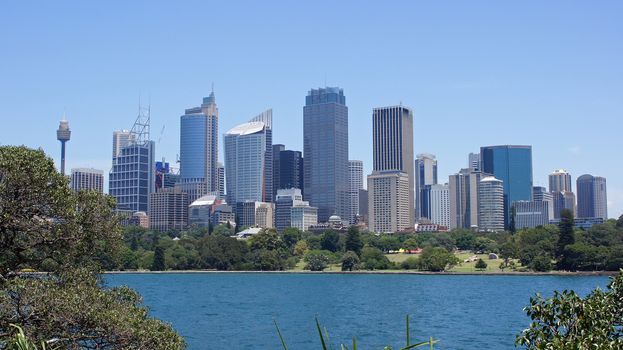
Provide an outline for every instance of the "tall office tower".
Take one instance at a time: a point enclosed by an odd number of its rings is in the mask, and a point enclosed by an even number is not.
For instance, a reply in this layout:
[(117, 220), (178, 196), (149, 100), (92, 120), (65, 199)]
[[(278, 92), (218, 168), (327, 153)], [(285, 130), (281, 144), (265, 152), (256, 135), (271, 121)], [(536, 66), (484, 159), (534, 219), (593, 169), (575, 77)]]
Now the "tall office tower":
[(60, 122), (59, 127), (57, 130), (57, 138), (61, 143), (61, 156), (60, 171), (62, 175), (65, 175), (65, 148), (66, 142), (70, 140), (71, 132), (69, 128), (68, 121), (63, 118)]
[(225, 168), (222, 163), (218, 162), (217, 165), (217, 191), (219, 198), (225, 198)]
[(273, 202), (274, 197), (273, 192), (273, 160), (272, 137), (272, 109), (268, 109), (257, 116), (250, 120), (250, 122), (260, 122), (264, 123), (265, 144), (264, 159), (265, 159), (264, 166), (264, 202)]
[(450, 216), (450, 229), (461, 228), (466, 228), (468, 229), (478, 227), (478, 212), (479, 208), (478, 201), (478, 191), (481, 179), (488, 175), (478, 171), (470, 171), (470, 169), (461, 169), (459, 173), (449, 176), (449, 194)]
[(548, 212), (548, 220), (554, 220), (554, 201), (552, 193), (548, 192), (546, 188), (539, 186), (534, 186), (533, 189), (533, 201), (540, 202), (547, 202)]
[(186, 228), (188, 224), (188, 195), (177, 188), (165, 188), (157, 192), (151, 193), (149, 198), (150, 202), (149, 209), (149, 221), (151, 229), (163, 232), (173, 230), (181, 230)]
[[(276, 198), (277, 190), (282, 188), (280, 184), (280, 172), (281, 174), (280, 165), (280, 152), (285, 150), (285, 145), (281, 144), (275, 144), (272, 146), (273, 154), (273, 197)], [(300, 188), (295, 186), (291, 187)]]
[(238, 202), (236, 205), (236, 211), (238, 220), (237, 222), (240, 227), (249, 227), (274, 228), (274, 203), (259, 202), (247, 201), (245, 202)]
[(549, 175), (549, 192), (573, 192), (572, 185), (571, 176), (565, 169), (559, 169), (561, 170), (556, 170)]
[(203, 102), (200, 107), (196, 107), (185, 110), (185, 114), (180, 117), (180, 180), (179, 187), (188, 194), (191, 202), (208, 193), (216, 194), (218, 191), (218, 111), (213, 90), (209, 97), (203, 98)]
[(71, 169), (71, 176), (70, 183), (72, 190), (76, 191), (85, 190), (93, 190), (103, 194), (103, 181), (104, 183), (103, 171), (95, 169), (87, 168), (78, 168), (76, 169)]
[(517, 201), (513, 203), (515, 210), (515, 227), (518, 229), (531, 228), (548, 225), (550, 220), (550, 212), (554, 212), (550, 208), (552, 202), (535, 200), (531, 201)]
[(304, 124), (304, 197), (313, 206), (318, 208), (318, 221), (327, 222), (330, 216), (337, 215), (344, 218), (348, 217), (349, 212), (348, 127), (348, 109), (343, 89), (336, 87), (324, 87), (326, 88), (313, 89), (308, 92), (303, 110)]
[(361, 220), (365, 223), (369, 222), (368, 221), (368, 191), (365, 189), (360, 189), (359, 192), (359, 216)]
[(347, 219), (351, 225), (356, 223), (357, 215), (359, 215), (359, 192), (363, 187), (363, 162), (359, 160), (349, 160), (349, 180), (350, 188), (349, 192), (350, 200), (350, 215)]
[(273, 179), (273, 186), (275, 195), (276, 197), (276, 191), (280, 189), (297, 188), (304, 192), (304, 182), (303, 177), (304, 173), (303, 158), (300, 151), (286, 150), (283, 145), (275, 145), (273, 148), (273, 170), (274, 174)]
[(568, 209), (576, 216), (577, 211), (576, 208), (576, 198), (574, 193), (569, 191), (564, 191), (560, 192), (552, 192), (554, 205), (554, 219), (561, 219), (561, 211), (564, 209)]
[[(228, 203), (234, 207), (239, 202), (251, 201), (256, 202), (269, 202), (272, 197), (272, 174), (267, 171), (268, 166), (272, 171), (272, 146), (268, 147), (267, 140), (269, 136), (270, 118), (260, 122), (256, 117), (250, 121), (237, 126), (228, 131), (224, 137), (227, 195)], [(260, 115), (266, 115), (266, 112)]]
[(608, 219), (607, 210), (607, 198), (606, 179), (602, 177), (586, 174), (581, 176), (576, 180), (577, 190), (577, 216), (580, 218), (602, 218), (604, 221)]
[(438, 184), (431, 185), (425, 185), (422, 191), (422, 200), (427, 211), (423, 213), (423, 217), (428, 218), (431, 223), (441, 225), (446, 227), (450, 227), (450, 216), (449, 193), (449, 185), (447, 184), (442, 185)]
[(113, 132), (113, 140), (112, 157), (114, 158), (120, 155), (122, 148), (127, 146), (135, 142), (136, 135), (129, 130), (119, 130)]
[(150, 140), (150, 118), (149, 109), (145, 110), (139, 107), (139, 113), (131, 131), (130, 143), (118, 149), (118, 154), (113, 157), (112, 168), (109, 174), (109, 194), (117, 199), (117, 211), (124, 211), (133, 213), (138, 211), (149, 212), (149, 196), (155, 189), (155, 142)]
[(426, 201), (423, 195), (424, 186), (437, 184), (437, 161), (435, 155), (429, 154), (418, 154), (415, 163), (415, 170), (416, 174), (415, 181), (416, 214), (417, 218), (428, 218), (425, 214), (429, 212), (429, 208), (426, 207)]
[(481, 165), (480, 167), (481, 160), (480, 153), (469, 153), (468, 158), (468, 168), (473, 171), (480, 171)]
[(289, 189), (279, 189), (277, 193), (275, 205), (275, 227), (278, 232), (283, 232), (283, 230), (289, 227), (295, 227), (303, 231), (307, 230), (311, 225), (315, 225), (317, 222), (317, 208), (309, 206), (309, 202), (301, 200), (303, 197), (300, 189), (291, 188)]
[(533, 178), (532, 175), (532, 150), (531, 146), (500, 145), (502, 146), (495, 146), (481, 147), (481, 159), (482, 171), (491, 175), (503, 182), (504, 190), (504, 210), (505, 216), (504, 221), (506, 229), (510, 228), (511, 204), (516, 201), (524, 200), (531, 201), (532, 197)]
[(479, 192), (479, 230), (486, 232), (498, 232), (504, 230), (504, 190), (503, 182), (491, 176), (487, 176), (480, 180)]
[(396, 232), (414, 228), (414, 177), (413, 140), (413, 114), (409, 108), (402, 106), (391, 106), (393, 107), (374, 108), (373, 113), (373, 173), (368, 176), (369, 218), (369, 228), (375, 232)]

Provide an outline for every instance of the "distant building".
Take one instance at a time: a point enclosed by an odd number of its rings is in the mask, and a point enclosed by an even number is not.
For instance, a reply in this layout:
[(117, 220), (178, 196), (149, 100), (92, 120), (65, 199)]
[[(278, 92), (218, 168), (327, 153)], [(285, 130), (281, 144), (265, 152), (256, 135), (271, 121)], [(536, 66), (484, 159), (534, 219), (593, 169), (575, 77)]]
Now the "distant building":
[(70, 183), (72, 190), (76, 191), (85, 190), (93, 190), (103, 194), (103, 181), (104, 183), (103, 171), (95, 169), (89, 168), (76, 168), (71, 170), (71, 178)]
[(217, 191), (219, 198), (225, 198), (226, 191), (225, 190), (225, 168), (222, 163), (219, 162), (217, 166)]
[(415, 226), (415, 231), (419, 233), (422, 232), (447, 232), (449, 227), (445, 226), (436, 224), (428, 223), (416, 223)]
[(432, 223), (446, 227), (446, 228), (450, 226), (450, 215), (449, 192), (449, 185), (447, 184), (442, 185), (438, 184), (432, 185), (425, 185), (422, 191), (422, 202), (427, 210), (426, 212), (422, 213), (424, 217)]
[(469, 153), (468, 158), (468, 168), (472, 171), (480, 171), (481, 169), (480, 163), (481, 163), (480, 153)]
[(554, 219), (561, 219), (561, 211), (564, 209), (569, 209), (576, 217), (576, 202), (575, 193), (568, 191), (562, 192), (552, 192), (554, 207)]
[(156, 192), (164, 188), (173, 188), (179, 181), (180, 177), (178, 173), (174, 173), (174, 169), (169, 166), (169, 163), (162, 161), (156, 161), (155, 184), (155, 190)]
[(438, 183), (437, 173), (438, 175), (437, 161), (435, 155), (429, 154), (418, 154), (415, 163), (415, 170), (416, 174), (415, 179), (415, 184), (416, 212), (417, 218), (429, 218), (426, 216), (431, 210), (427, 207), (428, 203), (423, 193), (426, 185), (434, 185)]
[(351, 225), (356, 223), (359, 212), (359, 191), (363, 189), (363, 162), (359, 160), (349, 160), (349, 184), (350, 188), (349, 190), (350, 204), (349, 206), (350, 210), (350, 214), (347, 220)]
[(572, 186), (571, 175), (563, 169), (553, 171), (548, 177), (549, 179), (549, 192), (573, 192)]
[(348, 226), (338, 215), (334, 215), (329, 218), (328, 222), (320, 223), (315, 224), (309, 227), (309, 231), (316, 234), (322, 234), (327, 231), (334, 231), (338, 233), (346, 233), (348, 230)]
[(516, 201), (524, 200), (531, 201), (532, 199), (533, 176), (532, 171), (532, 146), (500, 145), (502, 146), (492, 146), (482, 147), (480, 152), (482, 171), (491, 175), (503, 182), (504, 190), (504, 227), (508, 229), (510, 226), (511, 204)]
[(326, 87), (310, 90), (307, 94), (303, 111), (304, 175), (304, 196), (311, 206), (318, 208), (318, 220), (324, 222), (331, 216), (335, 214), (345, 218), (349, 216), (349, 204), (348, 109), (343, 89), (336, 87)]
[(57, 138), (61, 143), (61, 152), (60, 173), (65, 176), (65, 158), (66, 142), (70, 141), (71, 131), (69, 127), (68, 122), (64, 117), (59, 123), (59, 127), (57, 130)]
[(554, 220), (554, 198), (552, 193), (548, 192), (546, 188), (539, 186), (535, 186), (533, 189), (533, 200), (539, 202), (548, 202), (548, 220)]
[(380, 107), (373, 110), (373, 171), (367, 181), (368, 195), (369, 229), (374, 232), (396, 232), (414, 229), (414, 222), (415, 210), (414, 181), (413, 126), (413, 112), (408, 108), (403, 106)]
[(274, 207), (273, 203), (245, 201), (245, 202), (240, 202), (236, 203), (236, 212), (238, 215), (238, 224), (241, 227), (249, 227), (274, 228)]
[(480, 231), (487, 232), (498, 232), (504, 230), (504, 189), (502, 181), (491, 176), (487, 176), (480, 180), (479, 192), (479, 216), (478, 227)]
[(239, 202), (251, 201), (256, 202), (271, 202), (272, 198), (272, 145), (268, 145), (272, 140), (272, 111), (268, 110), (248, 122), (237, 126), (228, 131), (224, 136), (227, 195), (228, 202), (234, 205)]
[(513, 203), (515, 210), (515, 227), (518, 229), (531, 228), (548, 225), (550, 220), (549, 216), (551, 211), (550, 208), (551, 202), (547, 201), (539, 201), (535, 200), (533, 201), (518, 201)]
[(137, 211), (149, 212), (149, 195), (155, 191), (155, 143), (151, 140), (142, 142), (132, 143), (121, 148), (117, 157), (113, 158), (113, 164), (109, 176), (109, 194), (117, 199), (117, 209), (133, 213)]
[(151, 229), (163, 232), (173, 230), (182, 230), (186, 228), (188, 224), (188, 195), (175, 188), (167, 188), (154, 193), (150, 194), (150, 208), (149, 212), (150, 224)]
[(286, 150), (284, 145), (278, 144), (280, 145), (273, 145), (273, 178), (274, 198), (276, 198), (276, 194), (278, 189), (299, 188), (304, 193), (304, 163), (302, 153), (298, 151)]
[(607, 208), (607, 198), (606, 179), (602, 177), (586, 174), (581, 176), (576, 180), (577, 188), (577, 216), (580, 218), (602, 218), (604, 221), (608, 219)]
[(368, 220), (368, 191), (364, 189), (360, 189), (359, 192), (359, 220), (362, 221), (367, 224)]
[(318, 221), (317, 208), (309, 206), (309, 202), (301, 200), (303, 199), (300, 189), (293, 188), (289, 189), (278, 189), (275, 206), (275, 227), (278, 232), (282, 232), (289, 227), (295, 227), (305, 232), (311, 225), (315, 225)]
[(218, 134), (219, 114), (213, 90), (208, 97), (203, 98), (201, 106), (187, 109), (180, 119), (180, 182), (178, 187), (188, 194), (191, 202), (209, 193), (218, 193)]
[(112, 155), (113, 158), (118, 157), (121, 153), (121, 149), (131, 144), (135, 143), (136, 139), (136, 135), (131, 132), (132, 131), (126, 130), (119, 130), (113, 132), (113, 136)]
[[(603, 224), (604, 220), (601, 218), (576, 218), (574, 221), (574, 227), (586, 230), (591, 228), (595, 225)], [(561, 221), (560, 219), (555, 219), (550, 221), (550, 224), (555, 225), (559, 225)]]
[(215, 226), (219, 224), (227, 224), (228, 221), (232, 226), (235, 225), (235, 216), (232, 207), (228, 205), (223, 199), (219, 199), (217, 195), (205, 195), (192, 202), (189, 207), (189, 225), (192, 227), (207, 228), (211, 222)]
[(138, 226), (142, 228), (148, 229), (149, 227), (149, 216), (144, 212), (134, 212), (129, 219), (129, 223), (128, 224), (132, 226)]
[(478, 171), (472, 171), (469, 169), (461, 169), (459, 173), (449, 176), (449, 195), (450, 217), (450, 229), (463, 228), (469, 229), (478, 227), (478, 219), (479, 203), (478, 199), (480, 180), (489, 175)]

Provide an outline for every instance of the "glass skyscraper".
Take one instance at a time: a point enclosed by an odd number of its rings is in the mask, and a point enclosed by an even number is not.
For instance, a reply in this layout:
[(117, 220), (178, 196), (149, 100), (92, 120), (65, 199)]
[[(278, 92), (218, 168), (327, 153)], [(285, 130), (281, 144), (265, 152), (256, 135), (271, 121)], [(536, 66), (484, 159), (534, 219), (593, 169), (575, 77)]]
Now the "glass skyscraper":
[[(234, 206), (239, 202), (251, 201), (256, 202), (269, 202), (272, 197), (272, 155), (272, 146), (267, 146), (267, 140), (272, 118), (272, 111), (268, 110), (250, 121), (235, 127), (226, 133), (224, 137), (225, 151), (225, 165), (227, 196), (228, 203)], [(267, 167), (271, 169), (269, 174)]]
[(336, 86), (309, 90), (303, 111), (304, 117), (304, 198), (313, 206), (318, 208), (318, 222), (327, 222), (330, 216), (337, 215), (344, 219), (349, 217), (349, 169), (348, 146), (348, 111), (343, 90)]
[(606, 179), (602, 177), (586, 174), (581, 176), (576, 180), (577, 190), (577, 214), (578, 218), (602, 218), (604, 221), (608, 219), (607, 210), (607, 200)]
[(155, 150), (155, 143), (152, 141), (146, 141), (143, 143), (132, 143), (119, 149), (118, 155), (113, 158), (113, 165), (109, 175), (109, 194), (117, 199), (117, 210), (131, 212), (138, 212), (136, 211), (148, 212), (149, 206), (149, 195), (155, 191), (155, 158), (154, 154)]
[(208, 193), (218, 193), (218, 109), (215, 102), (214, 91), (208, 97), (204, 98), (201, 107), (186, 109), (185, 114), (180, 117), (180, 185), (184, 191), (188, 193), (191, 202)]
[(481, 147), (481, 153), (482, 171), (492, 175), (497, 179), (503, 181), (504, 195), (504, 218), (505, 228), (508, 229), (510, 225), (512, 203), (516, 201), (532, 201), (533, 178), (532, 173), (532, 150), (531, 146), (502, 145), (500, 146), (493, 146)]

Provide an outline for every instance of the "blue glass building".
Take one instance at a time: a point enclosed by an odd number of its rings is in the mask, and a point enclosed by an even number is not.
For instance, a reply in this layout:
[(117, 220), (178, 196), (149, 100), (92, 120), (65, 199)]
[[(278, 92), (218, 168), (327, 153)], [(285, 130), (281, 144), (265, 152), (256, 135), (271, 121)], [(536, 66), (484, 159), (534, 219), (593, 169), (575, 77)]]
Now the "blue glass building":
[(349, 203), (349, 169), (348, 146), (348, 111), (343, 90), (335, 86), (309, 90), (303, 111), (304, 119), (304, 198), (310, 205), (318, 208), (318, 222), (327, 222), (330, 216), (337, 215), (343, 218), (347, 218), (350, 212)]
[(180, 119), (180, 182), (184, 187), (185, 191), (189, 192), (190, 202), (203, 195), (218, 191), (218, 110), (216, 106), (214, 92), (208, 97), (204, 98), (201, 106), (187, 109)]
[(533, 180), (532, 167), (532, 146), (502, 145), (499, 146), (493, 146), (481, 147), (481, 153), (482, 171), (492, 175), (503, 182), (504, 202), (504, 216), (505, 228), (508, 229), (510, 225), (511, 209), (513, 201), (532, 201)]

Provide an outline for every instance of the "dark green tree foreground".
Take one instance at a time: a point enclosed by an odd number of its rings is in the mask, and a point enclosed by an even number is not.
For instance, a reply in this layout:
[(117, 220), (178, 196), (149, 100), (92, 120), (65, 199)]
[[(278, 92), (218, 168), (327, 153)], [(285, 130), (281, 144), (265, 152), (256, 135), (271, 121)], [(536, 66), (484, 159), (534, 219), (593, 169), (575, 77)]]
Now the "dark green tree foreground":
[(532, 321), (530, 327), (517, 336), (516, 345), (524, 345), (527, 349), (542, 350), (608, 350), (623, 349), (623, 273), (619, 273), (616, 277), (612, 278), (606, 291), (597, 289), (583, 299), (572, 291), (555, 292), (553, 298), (545, 299), (538, 295), (530, 300), (530, 305), (525, 310)]
[[(12, 348), (23, 329), (23, 336), (33, 344), (45, 344), (48, 349), (179, 349), (185, 348), (184, 340), (167, 324), (150, 317), (138, 294), (126, 287), (103, 289), (99, 275), (103, 267), (109, 266), (121, 242), (121, 235), (113, 209), (115, 203), (110, 197), (94, 192), (73, 193), (69, 188), (66, 177), (56, 172), (53, 162), (41, 151), (20, 147), (2, 146), (0, 150), (0, 349)], [(45, 271), (45, 273), (27, 273), (23, 271)]]

